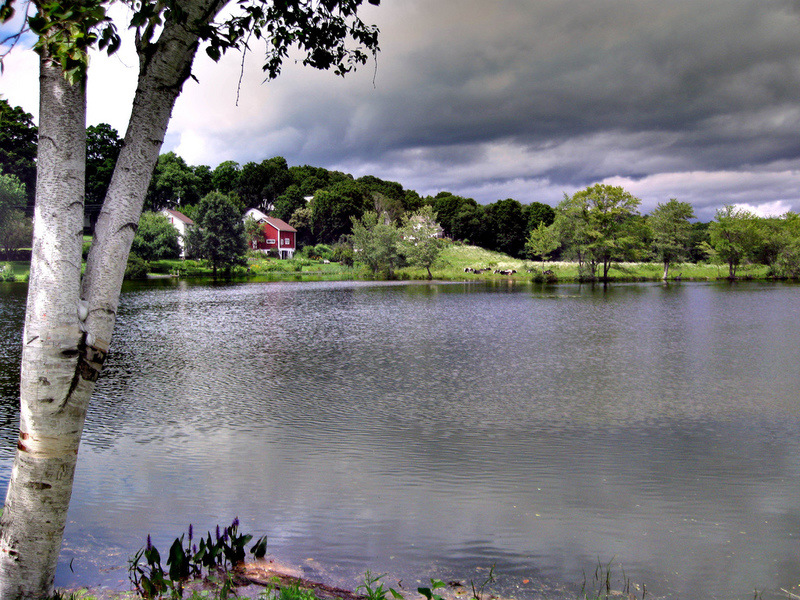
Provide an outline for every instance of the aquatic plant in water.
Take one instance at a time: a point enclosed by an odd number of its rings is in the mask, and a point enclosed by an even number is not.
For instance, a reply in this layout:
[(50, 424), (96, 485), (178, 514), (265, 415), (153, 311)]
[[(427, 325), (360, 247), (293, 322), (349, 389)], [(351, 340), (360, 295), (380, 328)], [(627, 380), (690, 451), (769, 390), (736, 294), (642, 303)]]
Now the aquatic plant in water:
[[(144, 598), (149, 600), (166, 596), (173, 598), (183, 598), (184, 583), (192, 577), (200, 577), (213, 571), (222, 571), (224, 576), (222, 591), (226, 595), (232, 586), (228, 571), (244, 563), (247, 552), (246, 547), (254, 536), (239, 533), (239, 521), (236, 517), (231, 525), (221, 530), (217, 525), (214, 538), (210, 532), (193, 544), (193, 526), (189, 524), (188, 539), (184, 546), (184, 534), (175, 539), (170, 547), (169, 554), (166, 562), (167, 570), (162, 566), (160, 554), (148, 535), (145, 547), (139, 550), (129, 561), (129, 578), (135, 590)], [(254, 543), (249, 551), (255, 558), (262, 558), (266, 555), (267, 545), (267, 536), (263, 536)]]

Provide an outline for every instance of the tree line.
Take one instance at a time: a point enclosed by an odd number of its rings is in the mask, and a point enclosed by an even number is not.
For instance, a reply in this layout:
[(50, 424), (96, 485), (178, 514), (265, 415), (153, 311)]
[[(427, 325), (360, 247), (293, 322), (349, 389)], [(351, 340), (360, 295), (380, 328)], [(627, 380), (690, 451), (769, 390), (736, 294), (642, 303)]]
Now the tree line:
[(663, 279), (667, 278), (671, 264), (684, 261), (697, 262), (707, 260), (727, 265), (729, 278), (734, 278), (741, 264), (754, 263), (768, 265), (773, 277), (800, 277), (800, 218), (794, 213), (765, 218), (729, 204), (717, 211), (714, 220), (708, 223), (691, 222), (695, 217), (693, 206), (675, 199), (660, 204), (648, 215), (640, 215), (638, 208), (642, 201), (619, 186), (595, 184), (564, 198), (555, 210), (555, 220), (548, 226), (540, 224), (529, 232), (526, 249), (540, 259), (552, 256), (577, 261), (581, 276), (587, 279), (607, 278), (611, 263), (622, 261), (660, 261), (664, 266)]
[[(749, 262), (769, 265), (776, 276), (800, 277), (800, 224), (795, 213), (764, 219), (730, 205), (719, 211), (712, 223), (697, 222), (691, 205), (672, 198), (645, 216), (638, 212), (641, 201), (619, 187), (597, 184), (565, 197), (557, 207), (538, 202), (523, 205), (515, 199), (504, 199), (486, 205), (446, 191), (425, 198), (395, 182), (369, 176), (356, 178), (350, 174), (307, 165), (291, 166), (280, 156), (242, 165), (228, 160), (215, 167), (190, 165), (173, 151), (159, 155), (145, 199), (145, 211), (157, 212), (165, 208), (177, 209), (198, 222), (210, 204), (200, 202), (213, 193), (217, 204), (222, 196), (241, 213), (255, 207), (296, 227), (298, 246), (352, 244), (355, 227), (368, 213), (400, 229), (404, 220), (428, 206), (443, 236), (521, 258), (577, 261), (583, 278), (605, 278), (614, 261), (661, 261), (667, 278), (670, 264), (680, 261), (717, 261), (727, 265), (729, 276), (735, 278), (739, 265)], [(33, 202), (30, 183), (35, 172), (36, 130), (31, 115), (0, 98), (0, 211), (0, 247), (8, 251), (30, 236), (30, 225), (21, 212)], [(122, 143), (117, 132), (106, 123), (87, 127), (86, 205), (89, 215), (104, 199)], [(194, 256), (213, 256), (213, 265), (229, 266), (241, 261), (240, 252), (231, 250), (227, 261), (211, 248), (213, 243), (196, 240), (187, 240)], [(145, 253), (137, 241), (132, 250), (142, 256), (156, 256), (163, 251)], [(147, 219), (139, 225), (150, 233)]]

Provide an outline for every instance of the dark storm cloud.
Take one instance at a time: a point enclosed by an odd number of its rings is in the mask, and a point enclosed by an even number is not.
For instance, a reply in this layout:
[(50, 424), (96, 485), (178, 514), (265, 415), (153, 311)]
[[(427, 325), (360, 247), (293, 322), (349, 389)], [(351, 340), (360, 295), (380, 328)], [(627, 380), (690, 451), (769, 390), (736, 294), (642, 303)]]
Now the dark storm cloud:
[[(644, 181), (658, 174), (681, 173), (775, 171), (778, 164), (789, 174), (800, 168), (800, 17), (796, 2), (744, 0), (436, 0), (395, 0), (367, 14), (382, 27), (382, 49), (375, 72), (370, 65), (346, 80), (289, 68), (278, 81), (242, 91), (259, 98), (245, 122), (214, 130), (215, 153), (245, 161), (281, 153), (292, 163), (324, 164), (386, 177), (403, 175), (402, 183), (423, 192), (477, 190), (481, 201), (497, 200), (505, 191), (538, 190), (549, 201), (558, 201), (562, 193), (612, 176)], [(260, 82), (254, 66), (247, 78)], [(718, 190), (715, 203), (728, 201)], [(533, 191), (521, 200), (537, 199)]]

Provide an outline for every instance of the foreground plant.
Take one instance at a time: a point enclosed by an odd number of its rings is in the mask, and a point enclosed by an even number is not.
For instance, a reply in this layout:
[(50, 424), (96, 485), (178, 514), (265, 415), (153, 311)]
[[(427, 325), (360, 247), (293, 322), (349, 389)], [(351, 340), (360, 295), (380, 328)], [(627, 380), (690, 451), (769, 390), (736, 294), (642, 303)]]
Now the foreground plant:
[(383, 583), (380, 581), (386, 574), (375, 576), (368, 569), (364, 576), (364, 582), (356, 588), (356, 592), (362, 592), (367, 600), (387, 600), (387, 593), (391, 593), (395, 600), (403, 600), (404, 596), (393, 588), (384, 588)]
[[(219, 598), (228, 597), (233, 586), (229, 571), (243, 564), (247, 553), (246, 546), (253, 539), (252, 534), (239, 534), (239, 521), (237, 517), (229, 527), (222, 530), (217, 526), (213, 537), (210, 531), (193, 544), (193, 527), (189, 525), (187, 540), (184, 547), (184, 534), (174, 540), (170, 548), (165, 570), (161, 562), (161, 555), (148, 536), (146, 545), (129, 560), (129, 578), (136, 592), (144, 598), (149, 600), (163, 597), (182, 598), (186, 582), (191, 579), (210, 575), (215, 572), (223, 574), (218, 593)], [(264, 558), (267, 548), (267, 537), (263, 536), (254, 543), (249, 551), (256, 559)]]

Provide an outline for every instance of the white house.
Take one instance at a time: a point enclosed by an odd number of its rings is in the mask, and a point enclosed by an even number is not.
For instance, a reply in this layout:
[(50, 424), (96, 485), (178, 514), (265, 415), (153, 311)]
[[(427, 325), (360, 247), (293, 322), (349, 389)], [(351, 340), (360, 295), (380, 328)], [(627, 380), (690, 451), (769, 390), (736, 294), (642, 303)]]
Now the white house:
[(185, 246), (184, 239), (187, 234), (190, 227), (194, 225), (194, 221), (177, 210), (169, 209), (165, 209), (160, 212), (165, 216), (176, 229), (179, 235), (179, 243), (181, 251), (181, 258), (185, 258)]

